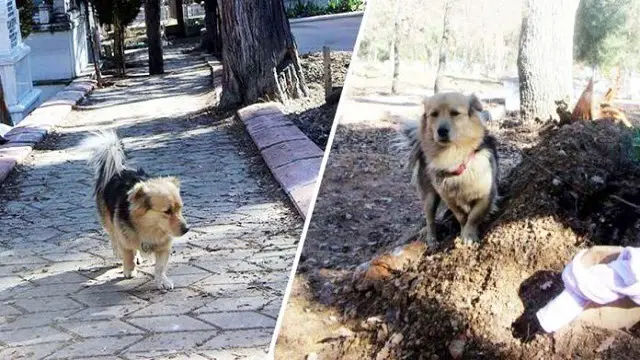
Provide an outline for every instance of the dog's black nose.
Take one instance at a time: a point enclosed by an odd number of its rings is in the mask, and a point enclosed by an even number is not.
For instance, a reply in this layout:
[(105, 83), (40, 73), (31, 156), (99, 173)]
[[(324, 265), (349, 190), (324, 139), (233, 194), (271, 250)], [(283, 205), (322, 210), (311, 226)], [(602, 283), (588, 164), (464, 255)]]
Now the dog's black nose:
[(445, 139), (445, 140), (449, 138), (449, 128), (445, 127), (439, 127), (437, 130), (438, 135), (441, 139)]
[(189, 228), (186, 224), (182, 224), (181, 227), (181, 231), (182, 235), (186, 234), (189, 230)]

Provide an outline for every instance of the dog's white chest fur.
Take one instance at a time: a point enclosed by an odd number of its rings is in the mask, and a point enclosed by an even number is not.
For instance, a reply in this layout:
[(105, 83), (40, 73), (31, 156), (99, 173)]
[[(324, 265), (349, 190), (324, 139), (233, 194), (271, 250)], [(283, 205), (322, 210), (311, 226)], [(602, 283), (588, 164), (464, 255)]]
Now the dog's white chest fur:
[(436, 191), (445, 202), (449, 204), (453, 203), (466, 213), (469, 213), (474, 203), (478, 200), (486, 197), (492, 192), (493, 180), (492, 167), (490, 161), (491, 154), (488, 149), (483, 149), (469, 158), (465, 169), (460, 175), (444, 174), (436, 169), (430, 168), (429, 175), (432, 183)]

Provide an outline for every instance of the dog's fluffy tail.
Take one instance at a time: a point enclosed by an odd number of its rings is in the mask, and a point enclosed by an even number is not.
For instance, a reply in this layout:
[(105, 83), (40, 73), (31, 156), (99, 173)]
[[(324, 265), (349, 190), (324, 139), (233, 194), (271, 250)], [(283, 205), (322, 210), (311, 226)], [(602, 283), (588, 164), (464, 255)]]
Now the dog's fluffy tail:
[(396, 118), (397, 128), (397, 135), (393, 141), (393, 148), (402, 148), (410, 151), (409, 152), (405, 160), (405, 167), (415, 172), (419, 165), (425, 165), (421, 163), (424, 161), (422, 146), (421, 148), (418, 135), (419, 127), (419, 121), (414, 119), (402, 119)]
[(122, 144), (115, 131), (101, 131), (92, 133), (92, 136), (84, 140), (80, 147), (93, 152), (88, 161), (94, 172), (95, 188), (96, 194), (103, 192), (110, 180), (115, 176), (121, 173), (125, 168), (125, 156)]

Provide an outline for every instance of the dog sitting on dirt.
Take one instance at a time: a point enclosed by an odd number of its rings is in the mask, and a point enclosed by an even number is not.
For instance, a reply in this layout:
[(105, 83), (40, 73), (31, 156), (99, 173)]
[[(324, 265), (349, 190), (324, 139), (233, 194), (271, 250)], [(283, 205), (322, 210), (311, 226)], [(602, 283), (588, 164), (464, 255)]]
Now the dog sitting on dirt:
[(426, 221), (426, 243), (433, 244), (436, 239), (436, 211), (442, 198), (461, 226), (461, 237), (466, 245), (479, 240), (479, 226), (496, 207), (498, 183), (498, 157), (495, 138), (489, 135), (480, 116), (483, 106), (475, 95), (468, 96), (460, 93), (439, 93), (423, 100), (424, 111), (421, 120), (413, 123), (406, 121), (401, 132), (411, 149), (408, 165), (413, 171), (412, 181), (416, 186), (422, 203)]
[(114, 131), (95, 133), (83, 142), (82, 147), (94, 151), (89, 161), (95, 175), (95, 195), (98, 211), (102, 226), (108, 234), (115, 254), (123, 260), (123, 275), (128, 278), (133, 277), (138, 250), (143, 254), (155, 254), (155, 281), (158, 288), (168, 290), (173, 289), (173, 283), (166, 275), (173, 237), (178, 237), (187, 233), (189, 229), (182, 214), (183, 203), (180, 194), (180, 181), (175, 177), (149, 177), (142, 169), (136, 170), (125, 167), (125, 156), (122, 144)]

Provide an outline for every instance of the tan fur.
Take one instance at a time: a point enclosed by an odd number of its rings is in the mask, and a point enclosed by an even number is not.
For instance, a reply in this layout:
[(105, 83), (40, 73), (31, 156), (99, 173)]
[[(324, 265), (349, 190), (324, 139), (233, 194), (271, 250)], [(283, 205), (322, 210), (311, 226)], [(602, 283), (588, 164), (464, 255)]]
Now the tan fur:
[[(440, 93), (424, 100), (424, 114), (421, 120), (417, 137), (426, 161), (426, 169), (414, 169), (414, 179), (423, 203), (427, 226), (426, 231), (427, 242), (433, 242), (436, 238), (435, 217), (440, 198), (444, 201), (460, 223), (462, 239), (467, 243), (479, 240), (478, 227), (492, 209), (497, 195), (497, 167), (491, 164), (496, 162), (490, 149), (475, 151), (481, 147), (486, 131), (479, 114), (483, 107), (475, 95), (468, 96), (458, 93)], [(441, 128), (448, 128), (448, 141), (444, 141), (437, 131)], [(467, 168), (459, 175), (451, 175), (463, 162)]]
[(172, 238), (183, 235), (183, 229), (186, 225), (182, 212), (183, 203), (180, 195), (179, 180), (173, 177), (165, 177), (161, 178), (153, 178), (136, 184), (127, 195), (130, 203), (129, 212), (134, 227), (132, 228), (118, 218), (117, 211), (112, 219), (101, 195), (97, 197), (98, 209), (102, 225), (109, 235), (115, 253), (123, 259), (123, 272), (126, 277), (132, 277), (135, 267), (135, 256), (138, 251), (145, 252), (151, 252), (155, 254), (155, 278), (158, 288), (167, 289), (173, 289), (173, 283), (166, 275), (169, 256), (171, 249)]

